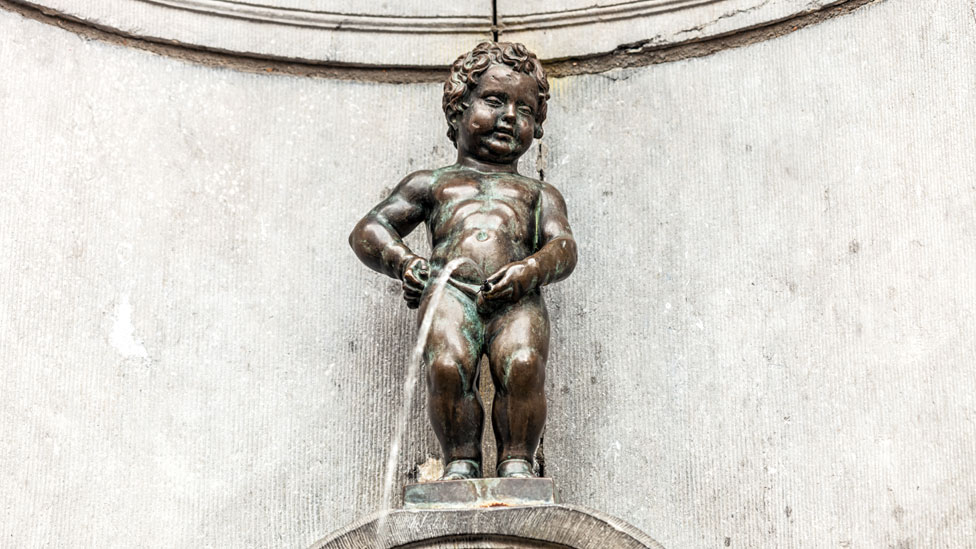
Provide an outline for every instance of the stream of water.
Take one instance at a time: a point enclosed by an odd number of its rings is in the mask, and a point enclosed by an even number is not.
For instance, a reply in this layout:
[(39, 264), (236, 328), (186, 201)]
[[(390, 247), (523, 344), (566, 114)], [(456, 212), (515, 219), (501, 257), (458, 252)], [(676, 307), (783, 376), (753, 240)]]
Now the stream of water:
[(405, 380), (403, 400), (396, 421), (395, 432), (385, 468), (383, 495), (381, 503), (382, 514), (377, 523), (376, 547), (385, 547), (388, 535), (387, 526), (387, 517), (392, 505), (392, 500), (396, 477), (396, 470), (402, 443), (413, 402), (424, 350), (434, 317), (446, 284), (452, 273), (462, 264), (466, 262), (475, 263), (467, 258), (457, 258), (447, 263), (433, 282), (430, 290), (431, 294), (419, 330), (416, 344), (411, 355)]

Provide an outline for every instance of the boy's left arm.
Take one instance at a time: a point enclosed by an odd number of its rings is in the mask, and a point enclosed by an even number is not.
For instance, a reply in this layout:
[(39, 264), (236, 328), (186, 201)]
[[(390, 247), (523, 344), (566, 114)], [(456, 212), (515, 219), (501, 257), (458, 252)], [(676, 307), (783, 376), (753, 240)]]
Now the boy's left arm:
[(541, 247), (526, 259), (509, 264), (490, 276), (487, 280), (490, 290), (481, 293), (486, 300), (502, 299), (516, 301), (526, 293), (534, 289), (563, 279), (569, 276), (575, 268), (577, 260), (577, 246), (569, 225), (565, 202), (560, 193), (552, 185), (545, 184), (540, 196), (539, 213), (536, 229), (540, 239)]

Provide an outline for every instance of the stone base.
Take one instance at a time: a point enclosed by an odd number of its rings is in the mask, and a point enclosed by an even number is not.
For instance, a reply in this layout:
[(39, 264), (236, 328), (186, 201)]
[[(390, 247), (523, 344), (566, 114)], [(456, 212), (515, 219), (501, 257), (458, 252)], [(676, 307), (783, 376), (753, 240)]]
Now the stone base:
[(522, 548), (648, 549), (663, 549), (658, 543), (631, 525), (609, 516), (582, 507), (557, 504), (553, 481), (546, 478), (522, 479), (498, 478), (485, 478), (459, 481), (440, 481), (404, 486), (404, 509), (384, 511), (321, 540), (312, 549), (390, 549), (395, 548), (480, 549)]
[(522, 506), (551, 505), (556, 503), (554, 485), (551, 479), (545, 478), (522, 479), (508, 478), (484, 478), (480, 479), (449, 481), (439, 481), (406, 485), (404, 489), (404, 509), (434, 509), (487, 508)]

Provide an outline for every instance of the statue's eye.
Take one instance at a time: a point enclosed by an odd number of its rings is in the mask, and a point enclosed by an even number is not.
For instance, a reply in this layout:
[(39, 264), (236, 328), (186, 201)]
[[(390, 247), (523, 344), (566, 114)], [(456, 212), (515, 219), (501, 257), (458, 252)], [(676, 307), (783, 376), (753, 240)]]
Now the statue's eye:
[(495, 107), (501, 106), (503, 102), (496, 96), (488, 96), (483, 99), (489, 105)]
[(523, 106), (519, 106), (518, 110), (522, 113), (528, 115), (532, 115), (534, 110), (530, 107), (526, 105), (521, 105)]

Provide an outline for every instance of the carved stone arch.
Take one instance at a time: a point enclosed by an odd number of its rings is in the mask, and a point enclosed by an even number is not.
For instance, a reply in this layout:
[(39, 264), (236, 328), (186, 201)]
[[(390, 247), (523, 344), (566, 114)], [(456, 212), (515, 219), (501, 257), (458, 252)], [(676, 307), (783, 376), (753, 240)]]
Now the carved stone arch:
[[(769, 27), (778, 22), (798, 20), (839, 5), (860, 5), (871, 0), (564, 0), (555, 9), (549, 0), (433, 0), (411, 1), (373, 0), (13, 0), (0, 0), (0, 6), (17, 6), (81, 24), (115, 36), (138, 39), (149, 44), (167, 44), (198, 52), (327, 67), (398, 69), (437, 69), (426, 76), (435, 81), (443, 78), (442, 72), (456, 56), (481, 41), (496, 39), (522, 42), (547, 63), (580, 60), (578, 72), (570, 68), (555, 73), (593, 72), (634, 64), (618, 60), (649, 51), (655, 52)], [(581, 62), (600, 57), (617, 56), (601, 64)], [(777, 33), (767, 33), (755, 39), (765, 39)], [(780, 29), (781, 34), (797, 27), (793, 26)]]

